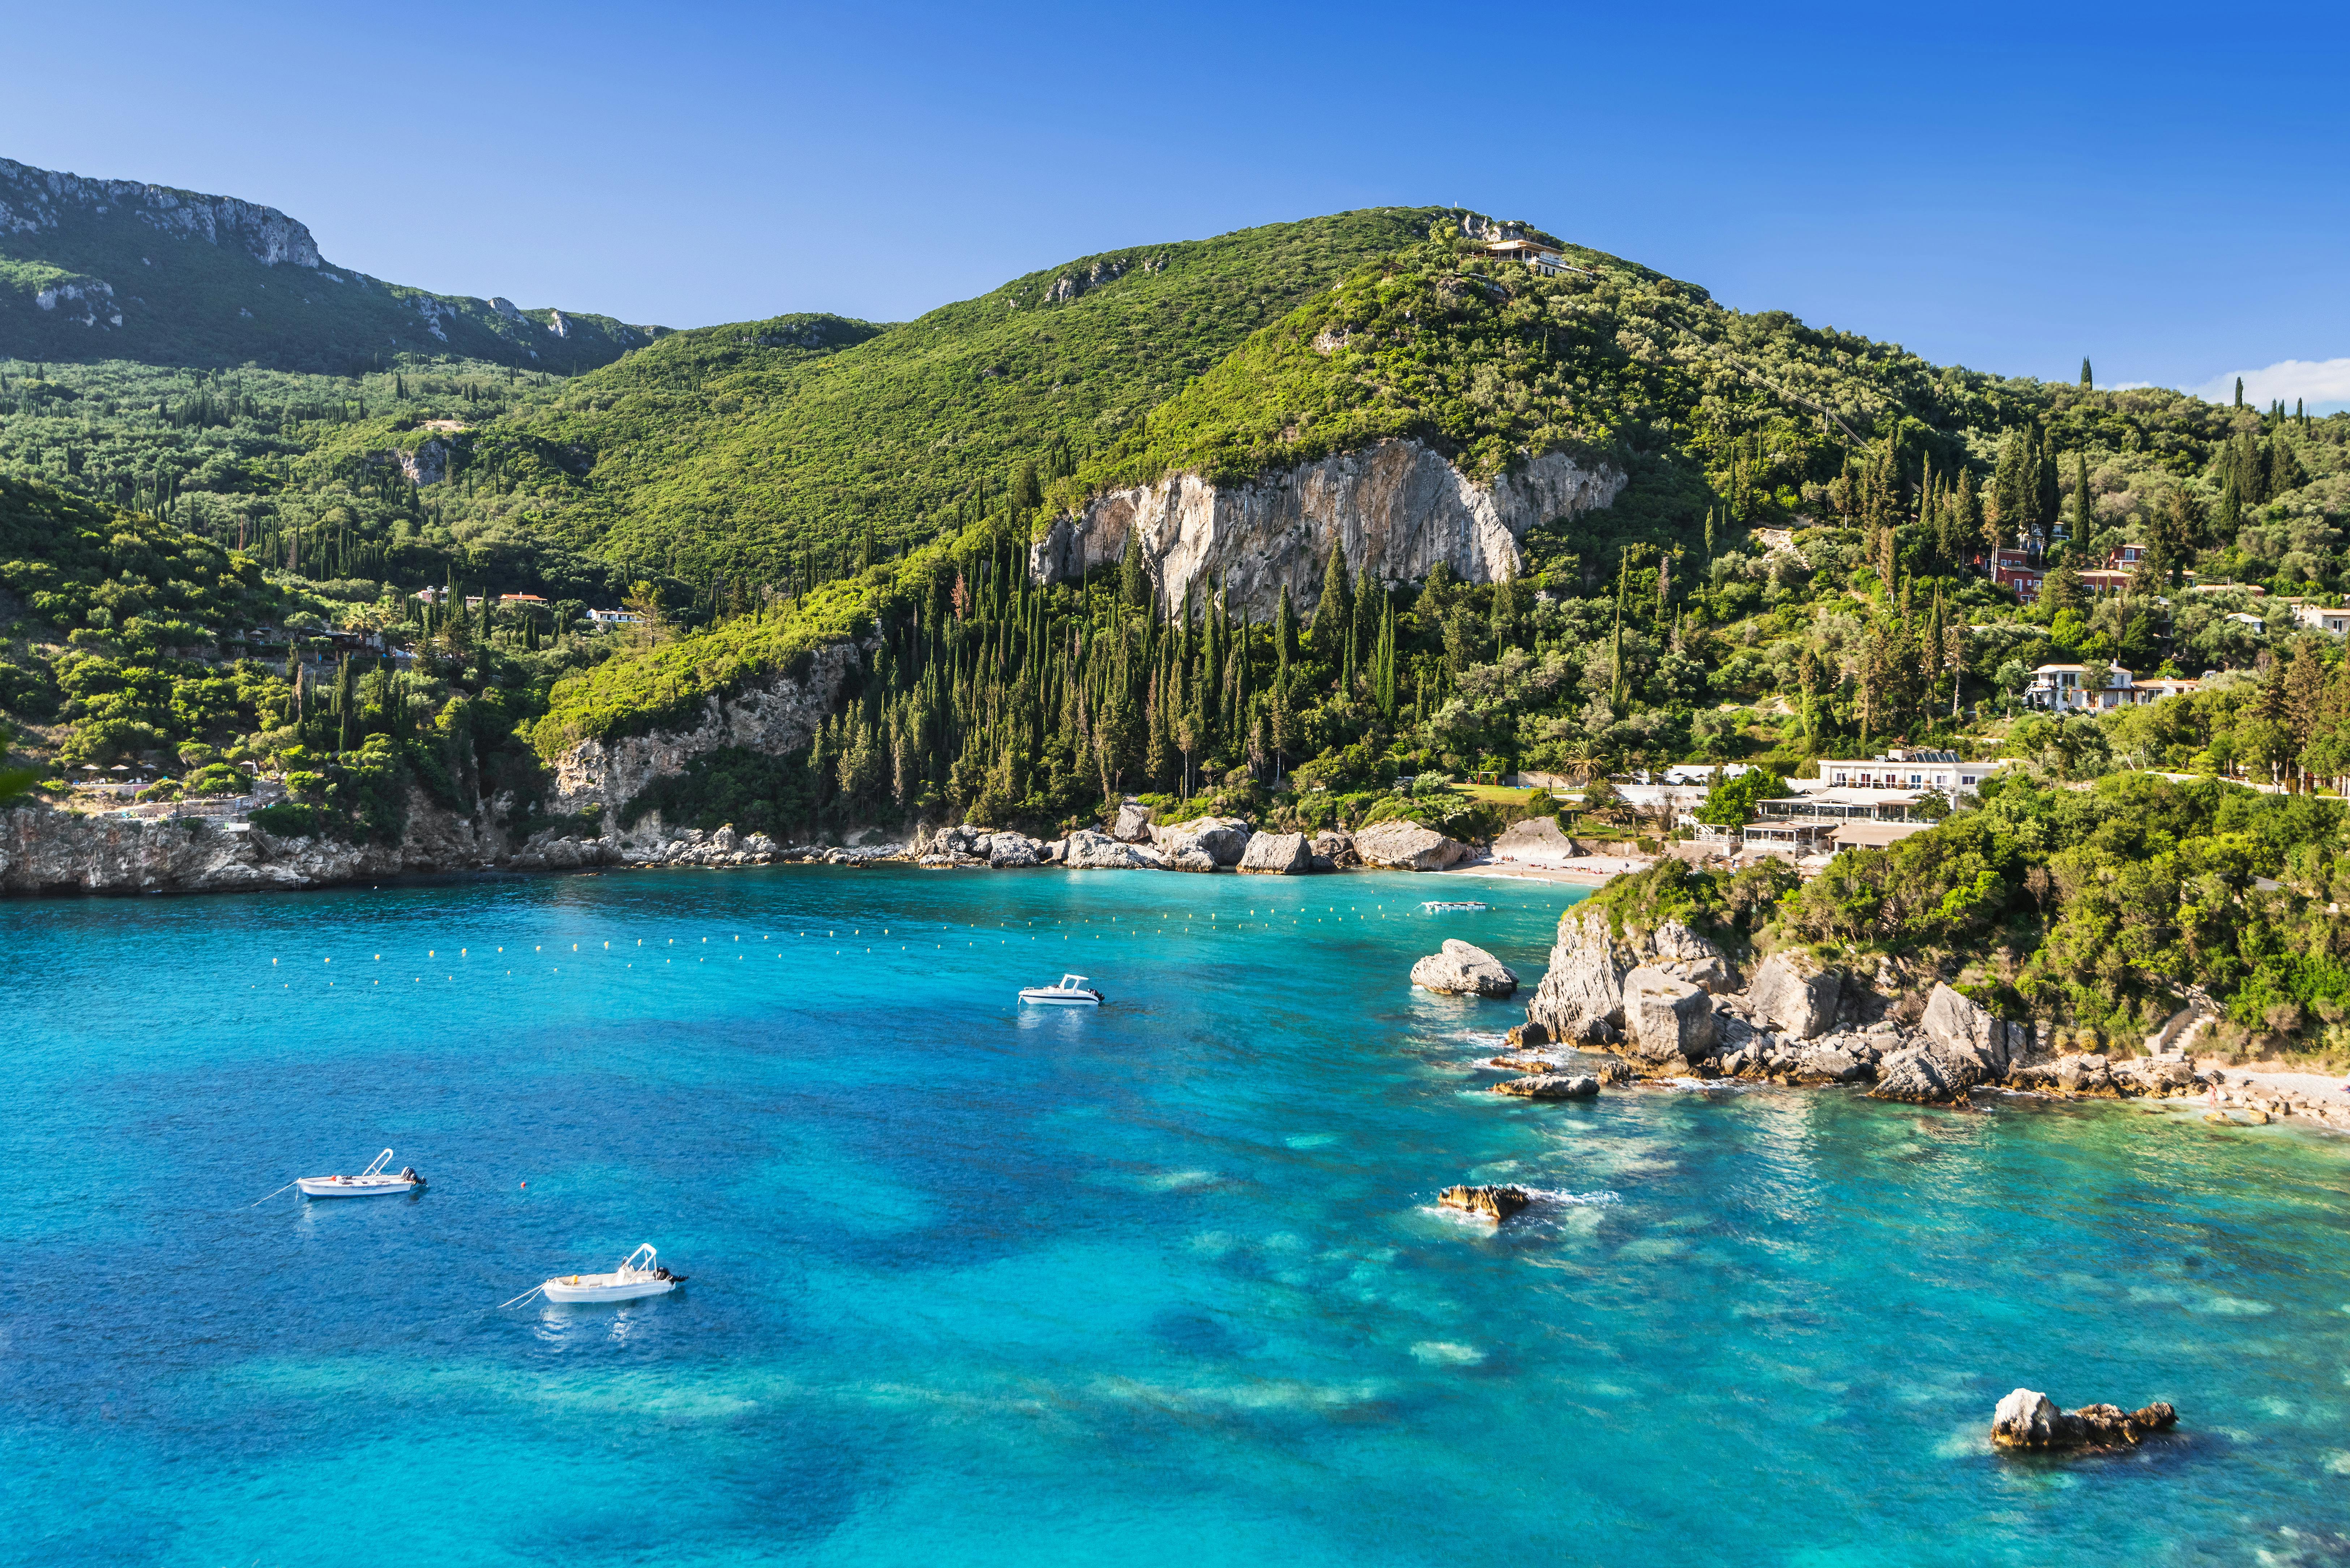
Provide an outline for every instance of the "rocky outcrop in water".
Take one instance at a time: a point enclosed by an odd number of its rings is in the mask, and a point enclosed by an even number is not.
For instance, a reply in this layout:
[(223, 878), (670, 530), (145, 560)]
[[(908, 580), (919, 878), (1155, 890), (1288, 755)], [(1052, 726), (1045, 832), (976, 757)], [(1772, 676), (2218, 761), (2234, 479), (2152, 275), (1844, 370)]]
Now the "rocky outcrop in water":
[(1029, 572), (1035, 582), (1065, 582), (1121, 559), (1129, 535), (1137, 539), (1163, 602), (1176, 605), (1202, 576), (1220, 581), (1233, 609), (1269, 618), (1284, 585), (1301, 613), (1311, 613), (1333, 547), (1343, 552), (1352, 577), (1394, 583), (1421, 580), (1440, 562), (1468, 583), (1486, 583), (1518, 575), (1524, 562), (1518, 543), (1531, 528), (1612, 504), (1627, 478), (1609, 463), (1590, 467), (1564, 452), (1539, 455), (1488, 483), (1469, 478), (1434, 450), (1412, 439), (1391, 441), (1228, 484), (1185, 473), (1096, 497), (1079, 514), (1056, 519), (1030, 549)]
[(1124, 843), (1095, 829), (1080, 829), (1068, 836), (1064, 862), (1070, 869), (1164, 869), (1164, 861), (1157, 848), (1149, 846)]
[(1596, 1075), (1556, 1073), (1544, 1073), (1525, 1075), (1493, 1085), (1491, 1091), (1496, 1094), (1538, 1099), (1571, 1099), (1594, 1097), (1599, 1093), (1600, 1082)]
[(1446, 939), (1440, 952), (1419, 959), (1409, 973), (1412, 984), (1435, 992), (1504, 999), (1514, 992), (1519, 983), (1517, 975), (1489, 952), (1459, 939)]
[(1623, 1039), (1625, 979), (1637, 967), (1710, 992), (1727, 987), (1732, 974), (1726, 956), (1718, 946), (1677, 921), (1666, 921), (1651, 931), (1628, 930), (1620, 939), (1612, 934), (1606, 911), (1586, 905), (1562, 919), (1547, 969), (1528, 1011), (1529, 1021), (1544, 1025), (1550, 1038), (1572, 1043), (1607, 1044)]
[(1531, 1199), (1525, 1189), (1513, 1186), (1463, 1186), (1446, 1188), (1440, 1196), (1440, 1204), (1499, 1222), (1525, 1207)]
[(1149, 830), (1151, 839), (1170, 869), (1208, 872), (1232, 870), (1239, 866), (1251, 836), (1249, 826), (1240, 819), (1208, 816), (1171, 825), (1151, 824)]
[(2049, 1451), (2106, 1449), (2133, 1446), (2150, 1434), (2172, 1428), (2178, 1418), (2174, 1406), (2159, 1401), (2131, 1412), (2105, 1403), (2064, 1412), (2044, 1394), (2019, 1386), (1997, 1405), (1990, 1434), (1992, 1446), (2004, 1450)]

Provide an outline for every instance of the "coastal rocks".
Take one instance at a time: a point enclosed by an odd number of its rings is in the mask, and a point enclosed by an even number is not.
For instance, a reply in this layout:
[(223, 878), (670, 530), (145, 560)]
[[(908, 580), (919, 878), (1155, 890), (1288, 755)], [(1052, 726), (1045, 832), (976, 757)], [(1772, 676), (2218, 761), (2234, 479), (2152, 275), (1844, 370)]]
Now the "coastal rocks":
[(1525, 1207), (1530, 1200), (1529, 1194), (1523, 1189), (1513, 1186), (1462, 1186), (1445, 1189), (1439, 1197), (1441, 1205), (1489, 1219), (1498, 1223)]
[(1513, 1048), (1540, 1047), (1552, 1043), (1549, 1030), (1542, 1024), (1531, 1022), (1513, 1026), (1505, 1033), (1505, 1043)]
[(1301, 834), (1256, 833), (1250, 836), (1237, 866), (1239, 872), (1267, 875), (1303, 875), (1314, 869), (1315, 857), (1307, 839)]
[(1232, 869), (1240, 864), (1251, 835), (1246, 824), (1236, 818), (1202, 817), (1174, 825), (1151, 824), (1149, 830), (1153, 845), (1166, 858), (1170, 869), (1211, 871)]
[(1670, 1069), (1709, 1054), (1716, 1038), (1715, 1013), (1711, 997), (1700, 987), (1654, 968), (1643, 966), (1627, 972), (1622, 985), (1621, 1008), (1629, 1042), (1644, 1061)]
[(1121, 805), (1109, 834), (1123, 843), (1149, 843), (1151, 836), (1151, 814), (1149, 808), (1131, 802)]
[(1311, 837), (1312, 869), (1316, 872), (1329, 872), (1360, 864), (1355, 853), (1351, 835), (1342, 832), (1326, 830), (1315, 834)]
[(1079, 829), (1067, 838), (1064, 863), (1072, 869), (1163, 869), (1165, 859), (1155, 848), (1145, 846), (1124, 843), (1095, 829)]
[(1410, 971), (1411, 983), (1430, 991), (1448, 994), (1468, 994), (1498, 999), (1513, 994), (1519, 983), (1517, 975), (1489, 952), (1457, 939), (1446, 939), (1439, 953), (1419, 959)]
[(2178, 1417), (2175, 1407), (2160, 1401), (2130, 1412), (2105, 1403), (2064, 1412), (2045, 1394), (2019, 1387), (1997, 1403), (1990, 1436), (1994, 1448), (2010, 1450), (2049, 1451), (2133, 1446), (2151, 1433), (2172, 1428)]
[(1918, 1104), (1945, 1104), (1957, 1099), (1986, 1080), (1978, 1064), (1969, 1058), (1949, 1059), (1928, 1046), (1913, 1046), (1886, 1054), (1877, 1064), (1877, 1081), (1871, 1094), (1877, 1098)]
[(1029, 867), (1045, 863), (1047, 857), (1045, 844), (1016, 833), (1000, 831), (990, 836), (988, 864), (994, 868)]
[(1802, 953), (1773, 953), (1757, 968), (1747, 992), (1749, 1009), (1759, 1017), (1767, 1020), (1791, 1039), (1802, 1040), (1816, 1036), (1834, 1025), (1844, 994), (1843, 975)]
[(1553, 1040), (1607, 1044), (1622, 1037), (1625, 981), (1631, 970), (1643, 967), (1703, 992), (1728, 985), (1731, 972), (1721, 949), (1678, 921), (1665, 920), (1650, 930), (1627, 929), (1620, 939), (1612, 933), (1607, 911), (1586, 905), (1562, 919), (1548, 966), (1527, 1011), (1530, 1022), (1543, 1024)]
[(1984, 1008), (1944, 983), (1936, 983), (1919, 1023), (1924, 1034), (1948, 1056), (1966, 1055), (1980, 1064), (1987, 1077), (2003, 1075), (2012, 1059), (2029, 1050), (2029, 1029), (1996, 1019)]
[(1595, 1075), (1550, 1073), (1523, 1076), (1493, 1085), (1491, 1092), (1501, 1095), (1546, 1100), (1590, 1098), (1599, 1094), (1600, 1079)]
[(1352, 842), (1353, 854), (1365, 865), (1385, 868), (1438, 872), (1471, 857), (1470, 847), (1420, 825), (1402, 820), (1391, 820), (1373, 824), (1354, 833)]

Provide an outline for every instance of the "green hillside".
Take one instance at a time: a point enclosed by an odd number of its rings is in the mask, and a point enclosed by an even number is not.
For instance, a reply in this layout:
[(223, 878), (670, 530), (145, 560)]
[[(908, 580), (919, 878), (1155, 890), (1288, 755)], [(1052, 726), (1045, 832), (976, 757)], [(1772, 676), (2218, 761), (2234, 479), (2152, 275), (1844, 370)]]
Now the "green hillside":
[(1434, 211), (1389, 209), (1354, 213), (1081, 258), (886, 329), (816, 316), (680, 333), (565, 388), (558, 399), (517, 411), (512, 426), (554, 449), (580, 453), (578, 472), (541, 473), (545, 531), (572, 548), (628, 565), (632, 573), (703, 582), (716, 574), (769, 582), (827, 571), (944, 536), (1019, 504), (1023, 471), (1034, 464), (1039, 484), (1068, 472), (1257, 332), (1360, 265), (1424, 237)]
[(307, 227), (283, 213), (234, 198), (40, 171), (0, 158), (0, 354), (42, 363), (119, 359), (179, 367), (252, 367), (340, 376), (389, 366), (398, 355), (448, 356), (568, 374), (602, 365), (660, 335), (660, 327), (631, 326), (606, 317), (432, 293), (388, 283), (323, 260)]

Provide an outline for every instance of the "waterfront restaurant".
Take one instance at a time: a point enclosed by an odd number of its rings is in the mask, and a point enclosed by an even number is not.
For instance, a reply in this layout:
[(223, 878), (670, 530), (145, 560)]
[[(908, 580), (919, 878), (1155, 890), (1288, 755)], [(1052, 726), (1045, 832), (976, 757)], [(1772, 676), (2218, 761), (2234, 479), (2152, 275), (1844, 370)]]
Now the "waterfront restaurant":
[(1757, 801), (1758, 818), (1743, 828), (1743, 846), (1747, 850), (1804, 856), (1826, 852), (1838, 846), (1836, 835), (1849, 824), (1908, 823), (1919, 795), (1908, 790), (1850, 786), (1830, 788), (1802, 795)]

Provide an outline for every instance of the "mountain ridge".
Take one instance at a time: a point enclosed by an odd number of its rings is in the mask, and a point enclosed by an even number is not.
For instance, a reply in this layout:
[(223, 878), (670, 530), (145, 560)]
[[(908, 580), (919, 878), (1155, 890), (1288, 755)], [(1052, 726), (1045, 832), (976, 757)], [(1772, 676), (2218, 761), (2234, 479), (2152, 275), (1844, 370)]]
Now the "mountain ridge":
[(557, 307), (522, 308), (504, 299), (449, 295), (398, 285), (327, 262), (307, 225), (277, 209), (244, 200), (152, 183), (49, 171), (0, 157), (0, 352), (34, 361), (119, 358), (193, 367), (247, 365), (344, 375), (399, 354), (454, 356), (520, 368), (573, 372), (602, 365), (668, 330)]

